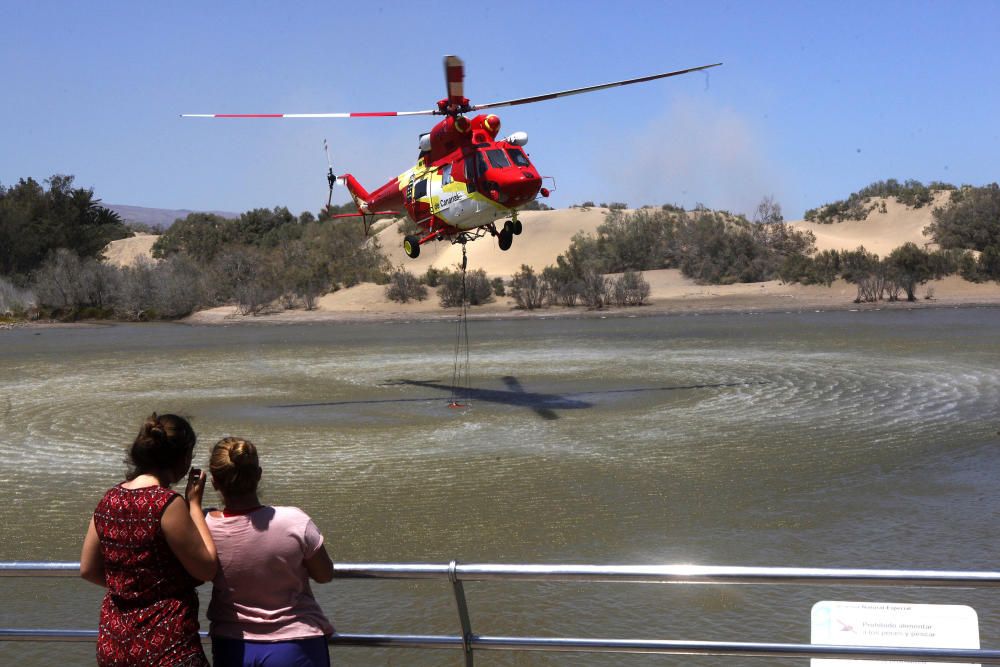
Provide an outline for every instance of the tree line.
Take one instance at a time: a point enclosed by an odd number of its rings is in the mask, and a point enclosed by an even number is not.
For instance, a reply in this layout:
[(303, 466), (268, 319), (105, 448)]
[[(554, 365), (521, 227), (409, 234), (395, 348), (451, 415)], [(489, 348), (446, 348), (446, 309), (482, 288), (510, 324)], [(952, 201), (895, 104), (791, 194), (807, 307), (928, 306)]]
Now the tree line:
[(158, 261), (120, 268), (102, 262), (100, 253), (111, 241), (129, 237), (133, 233), (117, 214), (102, 206), (91, 189), (73, 187), (73, 176), (56, 175), (45, 181), (47, 190), (32, 179), (23, 179), (11, 188), (0, 187), (0, 312), (24, 318), (34, 306), (36, 315), (68, 319), (110, 317), (134, 320), (183, 317), (198, 308), (235, 303), (243, 313), (256, 313), (272, 305), (313, 308), (319, 295), (363, 281), (387, 281), (389, 266), (375, 239), (366, 239), (356, 224), (338, 222), (332, 217), (346, 207), (327, 208), (317, 216), (307, 212), (295, 217), (285, 207), (249, 210), (235, 220), (198, 212), (176, 222), (157, 240), (152, 253)]
[(645, 303), (650, 289), (640, 272), (674, 267), (701, 284), (724, 284), (770, 280), (828, 285), (840, 277), (858, 286), (858, 301), (916, 299), (915, 288), (928, 280), (956, 273), (972, 281), (1000, 280), (1000, 186), (970, 187), (881, 180), (849, 196), (845, 211), (871, 205), (870, 198), (891, 196), (910, 206), (925, 206), (937, 189), (951, 189), (948, 201), (933, 211), (933, 222), (925, 231), (941, 248), (933, 252), (907, 243), (882, 259), (866, 250), (815, 252), (813, 235), (785, 224), (779, 203), (766, 196), (751, 217), (699, 207), (690, 212), (672, 204), (629, 211), (624, 203), (615, 202), (594, 234), (577, 234), (555, 263), (540, 270), (525, 265), (507, 282), (478, 271), (432, 269), (419, 278), (389, 264), (375, 238), (365, 238), (356, 222), (341, 222), (332, 216), (351, 210), (350, 205), (294, 216), (286, 207), (252, 209), (233, 219), (197, 212), (175, 222), (157, 241), (152, 250), (156, 261), (119, 269), (100, 262), (100, 251), (111, 241), (132, 235), (128, 226), (95, 197), (92, 189), (74, 187), (72, 176), (57, 175), (45, 181), (47, 188), (28, 178), (9, 188), (0, 186), (0, 312), (24, 313), (33, 301), (48, 315), (60, 317), (177, 318), (203, 307), (234, 303), (246, 315), (272, 307), (312, 309), (320, 295), (365, 281), (386, 285), (387, 297), (400, 301), (427, 298), (427, 288), (436, 289), (442, 305), (481, 304), (508, 293), (519, 307), (635, 305)]
[(498, 276), (490, 280), (483, 269), (470, 271), (429, 269), (424, 275), (418, 277), (401, 267), (392, 272), (385, 293), (388, 299), (403, 303), (428, 299), (428, 287), (435, 287), (442, 307), (457, 307), (465, 304), (475, 306), (494, 301), (495, 297), (510, 294), (517, 308), (531, 310), (557, 305), (570, 307), (583, 305), (590, 309), (600, 309), (610, 305), (625, 306), (640, 306), (649, 298), (650, 286), (639, 272), (627, 271), (619, 276), (608, 276), (589, 270), (578, 280), (568, 281), (562, 280), (555, 267), (548, 267), (540, 274), (528, 265), (522, 265), (508, 283)]
[[(766, 280), (776, 277), (786, 257), (793, 255), (805, 256), (813, 250), (814, 236), (810, 233), (797, 231), (784, 223), (780, 207), (772, 198), (765, 198), (757, 208), (753, 220), (723, 211), (713, 211), (703, 207), (691, 212), (670, 204), (658, 208), (646, 207), (630, 212), (625, 204), (616, 202), (608, 208), (605, 220), (593, 234), (577, 233), (565, 253), (558, 256), (555, 263), (537, 272), (534, 267), (524, 266), (511, 278), (510, 293), (519, 308), (532, 309), (550, 306), (584, 306), (595, 310), (610, 305), (627, 306), (644, 304), (651, 290), (641, 271), (679, 267), (683, 274), (700, 282), (720, 284)], [(413, 286), (427, 282), (425, 278), (402, 277), (395, 281), (394, 292), (409, 296), (401, 287), (404, 281)], [(594, 203), (586, 201), (580, 208), (590, 208)]]
[[(874, 198), (892, 198), (913, 209), (929, 204), (937, 190), (951, 190), (948, 202), (932, 211), (933, 221), (924, 231), (941, 249), (931, 251), (908, 241), (883, 258), (861, 247), (851, 251), (815, 251), (814, 236), (785, 224), (780, 205), (771, 197), (763, 198), (751, 218), (701, 207), (689, 212), (677, 206), (645, 207), (629, 213), (621, 203), (612, 207), (594, 235), (580, 234), (574, 237), (569, 249), (537, 277), (525, 266), (512, 282), (512, 292), (521, 308), (541, 303), (571, 305), (581, 301), (592, 307), (607, 302), (607, 295), (641, 288), (641, 284), (628, 288), (629, 281), (643, 281), (639, 271), (677, 267), (684, 275), (702, 284), (725, 284), (779, 279), (785, 282), (830, 285), (839, 278), (857, 286), (856, 302), (916, 300), (916, 289), (930, 280), (956, 274), (971, 282), (1000, 281), (1000, 185), (956, 187), (935, 182), (925, 186), (918, 181), (876, 181), (848, 198), (850, 208)], [(598, 276), (619, 273), (621, 284), (608, 283), (602, 291)], [(617, 304), (628, 300), (618, 295)]]
[(0, 275), (23, 288), (30, 280), (30, 273), (41, 265), (50, 254), (59, 249), (67, 249), (82, 258), (95, 258), (110, 241), (129, 237), (131, 232), (116, 212), (102, 206), (91, 188), (73, 187), (74, 176), (55, 175), (45, 181), (47, 188), (31, 178), (20, 179), (16, 185), (9, 187), (0, 186)]
[[(882, 259), (862, 247), (846, 252), (830, 251), (787, 258), (780, 269), (780, 277), (787, 282), (829, 285), (839, 277), (856, 285), (858, 290), (856, 301), (897, 300), (903, 293), (909, 301), (915, 300), (915, 288), (929, 280), (955, 274), (971, 282), (1000, 281), (1000, 187), (995, 183), (980, 187), (965, 185), (958, 187), (936, 182), (926, 186), (917, 181), (905, 181), (902, 185), (892, 179), (877, 182), (851, 195), (846, 201), (826, 205), (813, 219), (824, 223), (861, 214), (857, 219), (864, 219), (874, 205), (870, 200), (875, 197), (893, 197), (905, 205), (918, 208), (932, 201), (934, 192), (945, 190), (951, 193), (947, 201), (932, 211), (932, 223), (922, 231), (939, 247), (932, 251), (907, 242)], [(830, 211), (854, 211), (845, 216)]]

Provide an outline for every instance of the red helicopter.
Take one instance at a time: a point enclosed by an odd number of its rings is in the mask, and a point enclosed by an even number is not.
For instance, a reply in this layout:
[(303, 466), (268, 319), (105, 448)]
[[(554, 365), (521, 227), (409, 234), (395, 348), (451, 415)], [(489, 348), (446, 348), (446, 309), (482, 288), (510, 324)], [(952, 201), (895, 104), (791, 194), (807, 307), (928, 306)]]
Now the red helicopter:
[[(183, 114), (184, 117), (233, 118), (337, 118), (442, 115), (446, 117), (419, 139), (419, 156), (416, 165), (369, 194), (350, 173), (335, 177), (331, 162), (327, 176), (331, 191), (336, 182), (346, 186), (359, 212), (332, 217), (362, 217), (367, 235), (374, 217), (403, 212), (424, 231), (421, 235), (407, 235), (402, 244), (408, 257), (417, 258), (421, 245), (435, 239), (463, 243), (488, 234), (497, 238), (500, 250), (508, 250), (522, 229), (517, 211), (539, 196), (549, 197), (550, 191), (542, 186), (542, 178), (523, 148), (529, 139), (525, 131), (498, 138), (500, 119), (494, 114), (482, 114), (469, 118), (464, 114), (494, 108), (524, 104), (670, 77), (711, 68), (723, 63), (714, 64), (541, 95), (473, 106), (463, 94), (464, 64), (458, 57), (450, 55), (444, 58), (447, 97), (439, 101), (436, 109), (404, 112), (289, 114)], [(499, 231), (496, 223), (505, 220)]]

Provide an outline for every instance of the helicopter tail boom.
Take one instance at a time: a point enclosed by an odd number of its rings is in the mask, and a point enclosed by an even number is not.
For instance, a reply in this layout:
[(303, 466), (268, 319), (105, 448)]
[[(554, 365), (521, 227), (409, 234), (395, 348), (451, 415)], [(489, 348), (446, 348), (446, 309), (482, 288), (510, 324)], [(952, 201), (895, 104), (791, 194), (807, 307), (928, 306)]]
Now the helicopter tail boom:
[(359, 182), (350, 174), (345, 174), (337, 178), (346, 186), (360, 214), (365, 214), (369, 212), (369, 201), (372, 197)]

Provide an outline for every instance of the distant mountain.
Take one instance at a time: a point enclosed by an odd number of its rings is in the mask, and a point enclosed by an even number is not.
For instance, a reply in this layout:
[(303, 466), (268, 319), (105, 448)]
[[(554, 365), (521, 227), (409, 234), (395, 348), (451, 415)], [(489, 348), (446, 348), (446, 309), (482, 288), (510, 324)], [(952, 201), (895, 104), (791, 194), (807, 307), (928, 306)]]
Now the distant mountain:
[[(195, 211), (184, 209), (179, 210), (151, 208), (136, 206), (101, 203), (107, 208), (116, 212), (127, 222), (134, 222), (164, 229), (168, 228), (178, 219), (183, 219)], [(239, 218), (241, 214), (225, 211), (214, 210), (205, 212), (215, 214), (225, 218)]]

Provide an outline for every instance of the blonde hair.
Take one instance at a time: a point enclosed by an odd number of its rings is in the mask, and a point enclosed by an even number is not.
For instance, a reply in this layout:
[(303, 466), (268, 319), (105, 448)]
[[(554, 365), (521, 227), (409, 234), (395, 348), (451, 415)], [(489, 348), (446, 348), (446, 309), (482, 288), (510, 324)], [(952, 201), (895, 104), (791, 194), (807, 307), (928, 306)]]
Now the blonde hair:
[(248, 440), (236, 437), (226, 437), (219, 441), (213, 448), (210, 459), (210, 472), (217, 486), (224, 496), (233, 497), (255, 492), (260, 478), (260, 468), (256, 446)]

